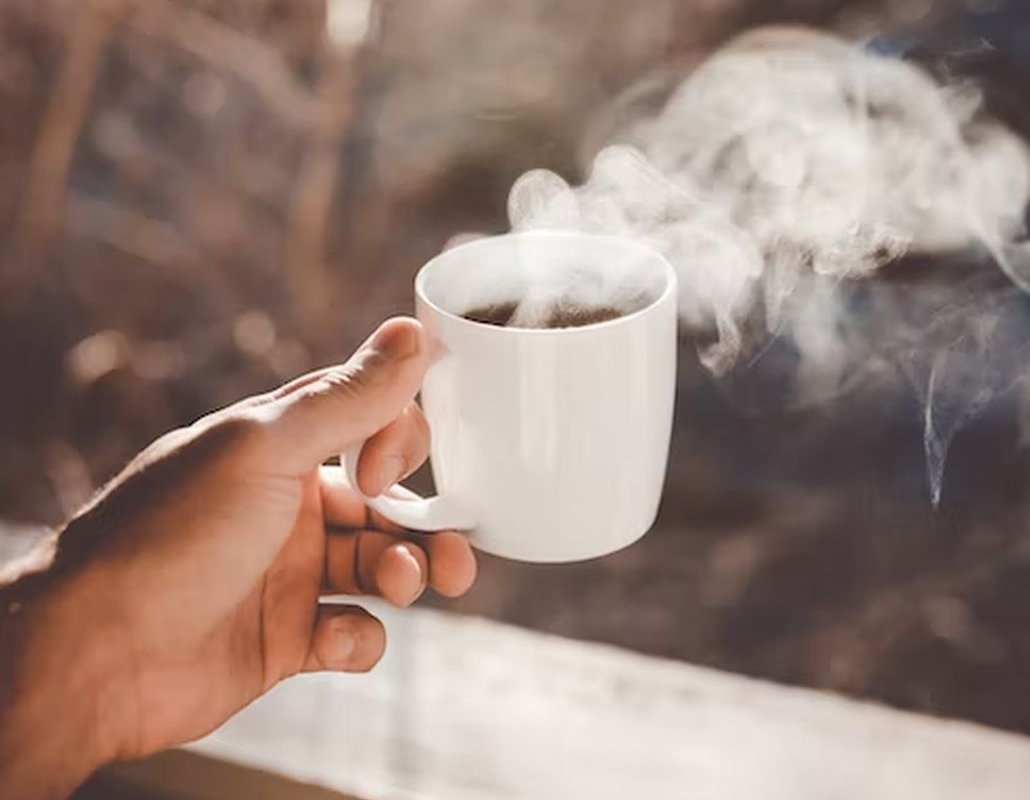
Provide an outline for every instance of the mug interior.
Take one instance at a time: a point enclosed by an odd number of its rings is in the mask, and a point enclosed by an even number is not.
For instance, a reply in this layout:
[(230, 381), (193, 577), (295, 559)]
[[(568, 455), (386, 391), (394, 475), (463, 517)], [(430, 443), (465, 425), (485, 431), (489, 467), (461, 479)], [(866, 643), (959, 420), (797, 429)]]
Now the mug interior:
[(561, 301), (587, 307), (615, 308), (620, 314), (612, 323), (652, 306), (676, 287), (672, 266), (659, 254), (636, 241), (608, 236), (555, 231), (542, 231), (501, 235), (477, 240), (442, 253), (422, 268), (416, 281), (416, 291), (424, 301), (442, 313), (457, 317), (485, 307), (522, 304), (521, 309)]

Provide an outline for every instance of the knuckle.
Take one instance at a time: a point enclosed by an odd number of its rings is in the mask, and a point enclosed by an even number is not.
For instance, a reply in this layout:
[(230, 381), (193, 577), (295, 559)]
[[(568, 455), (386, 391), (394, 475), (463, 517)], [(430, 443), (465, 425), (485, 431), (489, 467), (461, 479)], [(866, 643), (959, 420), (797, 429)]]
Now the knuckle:
[(138, 471), (154, 464), (179, 459), (198, 448), (198, 442), (203, 441), (203, 430), (195, 424), (170, 430), (160, 436), (143, 449), (130, 463), (127, 468), (128, 471)]
[(241, 414), (222, 418), (204, 432), (203, 437), (207, 444), (216, 454), (237, 455), (254, 452), (262, 446), (267, 434), (267, 424), (255, 415)]
[(360, 370), (348, 366), (344, 366), (329, 373), (323, 377), (316, 388), (323, 393), (341, 395), (345, 397), (350, 397), (357, 393), (366, 380), (361, 374)]
[(366, 367), (366, 359), (358, 364), (347, 364), (329, 373), (321, 380), (317, 390), (329, 396), (338, 398), (343, 401), (352, 401), (358, 398), (369, 388), (373, 381), (371, 375), (374, 371)]
[(169, 455), (181, 449), (197, 436), (191, 427), (177, 428), (166, 432), (151, 443), (137, 456), (137, 460), (148, 461)]
[(393, 362), (386, 354), (373, 349), (367, 349), (354, 356), (344, 366), (329, 375), (330, 382), (334, 380), (340, 385), (352, 389), (366, 389), (374, 387), (387, 379)]

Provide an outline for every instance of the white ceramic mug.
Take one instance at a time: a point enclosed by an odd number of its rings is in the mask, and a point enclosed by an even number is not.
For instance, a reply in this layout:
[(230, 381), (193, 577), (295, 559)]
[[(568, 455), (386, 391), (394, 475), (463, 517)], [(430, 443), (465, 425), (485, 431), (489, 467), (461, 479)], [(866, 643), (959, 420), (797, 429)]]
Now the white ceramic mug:
[[(466, 531), (474, 547), (489, 553), (527, 562), (568, 562), (605, 555), (635, 542), (649, 530), (656, 518), (666, 470), (676, 388), (676, 276), (664, 257), (638, 243), (618, 238), (561, 232), (532, 232), (480, 239), (440, 254), (421, 269), (416, 280), (416, 312), (440, 356), (427, 373), (420, 396), (431, 431), (431, 462), (439, 496), (411, 501), (387, 495), (364, 500), (382, 515), (409, 529), (424, 531), (451, 529)], [(536, 329), (491, 326), (462, 318), (487, 294), (497, 302), (516, 299), (571, 271), (599, 283), (630, 281), (644, 288), (640, 308), (616, 319), (580, 327)], [(343, 456), (353, 487), (360, 445)]]

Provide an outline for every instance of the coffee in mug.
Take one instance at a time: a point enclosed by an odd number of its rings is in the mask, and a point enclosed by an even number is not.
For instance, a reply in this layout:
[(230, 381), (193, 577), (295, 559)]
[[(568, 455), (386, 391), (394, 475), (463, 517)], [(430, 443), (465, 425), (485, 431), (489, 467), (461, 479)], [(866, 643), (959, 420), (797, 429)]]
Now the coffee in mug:
[(585, 326), (616, 319), (626, 313), (615, 308), (608, 306), (593, 307), (580, 305), (556, 303), (536, 324), (526, 325), (519, 325), (516, 318), (519, 304), (515, 302), (507, 302), (478, 308), (465, 312), (462, 316), (468, 320), (483, 324), (506, 327), (564, 328)]

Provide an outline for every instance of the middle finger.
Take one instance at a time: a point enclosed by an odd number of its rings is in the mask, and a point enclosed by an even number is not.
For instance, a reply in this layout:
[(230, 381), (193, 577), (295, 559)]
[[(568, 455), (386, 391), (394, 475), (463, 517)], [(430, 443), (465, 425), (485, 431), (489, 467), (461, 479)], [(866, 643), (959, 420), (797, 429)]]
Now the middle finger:
[(418, 544), (383, 531), (363, 530), (342, 534), (329, 535), (326, 545), (325, 591), (356, 595), (377, 595), (395, 605), (403, 607), (409, 605), (420, 596), (427, 583), (430, 572), (427, 554)]

